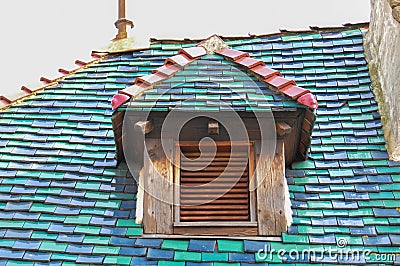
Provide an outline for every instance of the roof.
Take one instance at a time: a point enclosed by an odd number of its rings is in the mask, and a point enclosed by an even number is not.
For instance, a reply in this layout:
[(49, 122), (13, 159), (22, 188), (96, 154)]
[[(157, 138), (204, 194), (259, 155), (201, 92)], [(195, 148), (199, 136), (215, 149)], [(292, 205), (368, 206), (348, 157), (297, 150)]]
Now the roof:
[(166, 59), (164, 65), (155, 70), (149, 75), (138, 77), (133, 86), (119, 92), (119, 93), (130, 97), (123, 97), (116, 95), (113, 100), (113, 109), (118, 108), (131, 97), (133, 98), (129, 106), (137, 110), (150, 109), (161, 111), (168, 111), (172, 108), (177, 109), (199, 111), (219, 111), (224, 109), (227, 105), (237, 111), (247, 111), (257, 109), (262, 111), (287, 107), (308, 107), (314, 110), (318, 105), (315, 98), (309, 91), (296, 86), (296, 81), (285, 79), (279, 71), (266, 67), (264, 62), (250, 57), (249, 53), (229, 48), (227, 44), (216, 35), (212, 35), (195, 46), (183, 48), (175, 55)]
[[(137, 188), (134, 180), (123, 163), (116, 168), (115, 151), (111, 121), (111, 98), (119, 91), (131, 86), (137, 78), (151, 73), (182, 48), (193, 46), (193, 42), (154, 42), (148, 50), (110, 54), (42, 90), (38, 90), (24, 100), (14, 102), (0, 113), (0, 200), (0, 264), (60, 264), (64, 263), (91, 264), (125, 264), (194, 265), (200, 261), (206, 265), (230, 262), (234, 265), (253, 263), (351, 263), (380, 262), (377, 254), (397, 253), (400, 246), (399, 224), (400, 220), (400, 164), (388, 160), (377, 104), (372, 89), (362, 47), (364, 28), (350, 27), (341, 29), (321, 30), (305, 33), (287, 33), (265, 37), (251, 37), (224, 40), (231, 48), (246, 52), (281, 73), (287, 79), (296, 81), (297, 85), (312, 92), (318, 99), (317, 119), (313, 133), (308, 161), (293, 164), (286, 172), (293, 206), (293, 224), (280, 241), (255, 240), (142, 238), (142, 226), (135, 224), (135, 201)], [(326, 255), (301, 257), (278, 256), (278, 249), (290, 250), (294, 248), (298, 250), (337, 248), (337, 242), (361, 251), (372, 250), (371, 256), (361, 256), (360, 261), (352, 261), (341, 256), (339, 260)], [(256, 252), (265, 246), (274, 251), (271, 256), (262, 257)]]
[[(306, 115), (301, 118), (297, 144), (299, 151), (295, 151), (302, 159), (307, 158), (310, 142), (310, 138), (315, 120), (314, 111), (318, 106), (315, 96), (309, 91), (297, 86), (295, 81), (284, 78), (279, 71), (266, 67), (264, 62), (249, 56), (249, 52), (244, 52), (230, 48), (220, 37), (214, 35), (193, 46), (180, 49), (178, 53), (166, 59), (161, 67), (153, 70), (151, 74), (136, 78), (134, 85), (120, 91), (113, 97), (112, 108), (121, 111), (129, 110), (137, 112), (146, 111), (167, 112), (171, 110), (189, 112), (216, 112), (232, 110), (236, 112), (295, 112), (299, 109), (306, 109)], [(118, 137), (116, 139), (118, 154), (122, 152), (121, 141)], [(118, 120), (114, 127), (121, 129), (122, 121)], [(117, 132), (116, 136), (122, 136), (122, 132)]]

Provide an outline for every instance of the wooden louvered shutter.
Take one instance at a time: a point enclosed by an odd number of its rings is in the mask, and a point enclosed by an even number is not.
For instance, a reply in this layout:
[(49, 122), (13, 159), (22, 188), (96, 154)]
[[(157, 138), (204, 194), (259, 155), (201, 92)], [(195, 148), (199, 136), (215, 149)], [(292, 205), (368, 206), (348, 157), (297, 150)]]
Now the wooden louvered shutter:
[[(217, 142), (217, 149), (215, 158), (208, 156), (207, 152), (202, 151), (202, 158), (212, 161), (207, 167), (193, 171), (191, 169), (200, 165), (205, 165), (202, 161), (193, 161), (200, 156), (200, 151), (197, 143), (180, 143), (181, 152), (189, 159), (180, 158), (180, 163), (181, 167), (180, 172), (180, 203), (179, 216), (181, 222), (216, 222), (239, 221), (250, 221), (250, 204), (249, 181), (249, 143)], [(232, 153), (231, 145), (235, 145), (241, 151)], [(231, 157), (231, 167), (227, 167)], [(223, 177), (218, 178), (223, 172)]]

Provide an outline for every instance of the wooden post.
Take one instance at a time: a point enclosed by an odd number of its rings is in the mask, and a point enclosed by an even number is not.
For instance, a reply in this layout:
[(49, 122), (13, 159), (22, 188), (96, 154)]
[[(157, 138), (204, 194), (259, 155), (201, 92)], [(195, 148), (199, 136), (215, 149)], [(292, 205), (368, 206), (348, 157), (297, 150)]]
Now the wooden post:
[(291, 219), (286, 216), (290, 214), (287, 207), (291, 205), (286, 202), (289, 200), (287, 192), (286, 194), (287, 187), (285, 175), (285, 167), (284, 146), (282, 140), (277, 140), (276, 149), (272, 163), (269, 167), (268, 162), (268, 158), (260, 158), (258, 154), (258, 163), (256, 171), (257, 173), (257, 214), (259, 230), (259, 235), (268, 236), (279, 236), (286, 231)]
[(173, 234), (173, 165), (166, 156), (162, 148), (160, 139), (146, 139), (146, 144), (147, 150), (144, 151), (144, 166), (143, 170), (144, 180), (144, 202), (143, 209), (145, 213), (143, 219), (144, 229), (146, 234)]

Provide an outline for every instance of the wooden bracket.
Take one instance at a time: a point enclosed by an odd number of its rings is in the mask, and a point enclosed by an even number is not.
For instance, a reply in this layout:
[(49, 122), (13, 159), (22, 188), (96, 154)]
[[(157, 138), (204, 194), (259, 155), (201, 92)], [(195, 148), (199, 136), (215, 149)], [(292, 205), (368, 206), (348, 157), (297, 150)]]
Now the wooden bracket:
[(208, 123), (208, 134), (211, 135), (219, 135), (219, 124), (218, 122), (214, 120), (210, 120)]
[(151, 121), (140, 121), (136, 123), (135, 126), (136, 127), (140, 128), (143, 134), (149, 134), (153, 129), (153, 122)]
[(284, 137), (291, 133), (292, 129), (292, 127), (286, 123), (284, 122), (276, 122), (276, 132), (279, 137)]

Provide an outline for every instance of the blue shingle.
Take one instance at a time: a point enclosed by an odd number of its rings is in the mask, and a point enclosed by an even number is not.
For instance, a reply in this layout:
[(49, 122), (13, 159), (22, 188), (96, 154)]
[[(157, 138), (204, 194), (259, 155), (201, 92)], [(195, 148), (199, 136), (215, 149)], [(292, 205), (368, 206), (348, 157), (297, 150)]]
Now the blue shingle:
[[(55, 211), (54, 213), (56, 214), (63, 215), (78, 215), (80, 211), (80, 209), (78, 208), (72, 208), (65, 206), (58, 206)], [(67, 200), (68, 202), (68, 197)]]
[(48, 232), (60, 233), (71, 234), (72, 234), (75, 228), (75, 226), (71, 226), (65, 225), (61, 223), (51, 223), (50, 228), (49, 226)]
[(115, 225), (116, 221), (116, 219), (115, 218), (99, 217), (95, 216), (91, 218), (90, 224), (104, 226), (111, 226)]
[(101, 264), (103, 262), (104, 258), (105, 257), (101, 255), (99, 256), (81, 255), (79, 255), (76, 261), (77, 263), (90, 264)]
[(35, 213), (21, 212), (17, 212), (13, 217), (14, 220), (21, 220), (34, 221), (38, 221), (40, 216), (40, 213)]
[(58, 243), (59, 242), (74, 243), (82, 243), (84, 238), (84, 235), (76, 235), (68, 234), (70, 235), (63, 234), (59, 234), (57, 238)]
[(389, 184), (393, 183), (393, 181), (390, 175), (379, 175), (375, 176), (369, 176), (367, 177), (369, 182), (372, 183), (379, 184), (383, 183), (384, 184)]
[(255, 256), (254, 254), (238, 253), (229, 253), (228, 261), (229, 260), (231, 262), (255, 262)]
[(189, 241), (189, 243), (188, 250), (193, 251), (200, 251), (209, 252), (213, 252), (215, 248), (216, 242), (215, 240), (197, 240), (193, 239)]
[(24, 255), (24, 251), (19, 251), (11, 250), (3, 248), (0, 248), (0, 258), (9, 259), (22, 259)]
[(375, 217), (392, 217), (392, 218), (396, 217), (400, 217), (400, 214), (398, 210), (394, 209), (389, 209), (377, 208), (373, 208), (373, 210)]
[(345, 199), (348, 200), (369, 200), (369, 195), (368, 193), (364, 193), (358, 192), (360, 193), (354, 192), (345, 191), (344, 194)]
[(162, 241), (164, 240), (160, 239), (152, 239), (140, 238), (136, 240), (135, 245), (135, 246), (142, 247), (151, 247), (155, 248), (157, 247), (161, 247)]
[(170, 250), (163, 250), (151, 248), (148, 249), (147, 258), (150, 260), (173, 260), (174, 256), (174, 251)]
[(312, 225), (317, 226), (337, 226), (337, 219), (333, 217), (329, 217), (325, 218), (313, 218), (311, 219)]
[(29, 239), (32, 234), (33, 231), (31, 230), (21, 230), (7, 229), (5, 234), (4, 237), (4, 238), (13, 239)]
[(5, 210), (8, 211), (28, 211), (30, 208), (32, 204), (31, 202), (8, 202), (5, 207)]
[(311, 244), (327, 244), (334, 245), (336, 244), (336, 240), (334, 235), (332, 234), (328, 234), (330, 235), (310, 235), (309, 238)]
[(367, 246), (390, 246), (391, 244), (391, 243), (390, 239), (388, 235), (382, 235), (374, 237), (363, 238), (364, 245)]
[(258, 252), (260, 249), (264, 251), (270, 251), (270, 243), (262, 241), (245, 240), (243, 241), (244, 247), (244, 251), (247, 252)]
[(147, 251), (147, 249), (146, 248), (142, 248), (126, 247), (122, 247), (120, 250), (119, 254), (121, 255), (134, 256), (145, 256)]
[(136, 239), (126, 238), (124, 238), (112, 236), (110, 240), (110, 244), (113, 245), (120, 246), (133, 247), (136, 241)]
[(76, 254), (91, 254), (94, 247), (95, 246), (89, 245), (84, 245), (72, 244), (68, 244), (66, 251), (66, 252)]
[(13, 246), (12, 247), (13, 249), (28, 250), (38, 250), (41, 243), (41, 241), (37, 241), (31, 240), (32, 241), (20, 240), (16, 240)]
[(338, 224), (339, 226), (350, 227), (363, 227), (364, 225), (362, 218), (351, 218), (339, 217), (338, 220)]
[(159, 264), (158, 263), (157, 261), (150, 261), (145, 258), (141, 257), (133, 257), (131, 261), (131, 266), (142, 265), (151, 265), (155, 266)]
[(127, 228), (123, 228), (109, 227), (102, 227), (100, 234), (107, 235), (121, 236), (125, 236), (126, 232), (127, 232)]
[(366, 226), (368, 227), (360, 228), (350, 228), (350, 234), (352, 235), (369, 236), (373, 236), (377, 235), (377, 234), (376, 230), (374, 226)]

